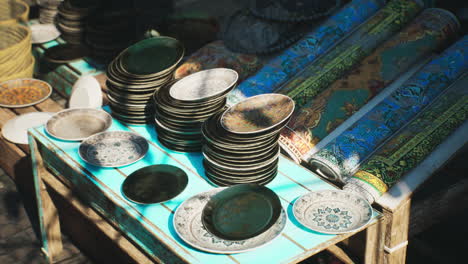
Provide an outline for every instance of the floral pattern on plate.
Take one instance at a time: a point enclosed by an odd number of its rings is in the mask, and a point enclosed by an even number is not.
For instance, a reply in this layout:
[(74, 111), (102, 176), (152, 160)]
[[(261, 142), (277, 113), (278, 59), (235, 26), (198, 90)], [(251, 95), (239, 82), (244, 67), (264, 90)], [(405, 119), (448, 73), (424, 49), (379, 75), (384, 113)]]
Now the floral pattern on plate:
[(87, 139), (80, 145), (79, 152), (80, 157), (87, 162), (93, 165), (103, 167), (118, 167), (128, 165), (137, 161), (144, 157), (149, 147), (146, 139), (134, 133), (119, 131), (114, 131), (110, 132), (103, 132), (90, 137)]
[(182, 240), (193, 247), (205, 251), (213, 253), (227, 254), (238, 253), (248, 251), (265, 245), (280, 235), (286, 225), (287, 219), (286, 212), (282, 209), (281, 214), (277, 221), (273, 226), (263, 233), (250, 239), (240, 240), (226, 240), (218, 238), (206, 230), (202, 222), (202, 213), (203, 209), (213, 195), (214, 195), (225, 188), (218, 188), (210, 191), (198, 194), (188, 199), (178, 207), (175, 213), (173, 222), (176, 232)]
[(372, 208), (366, 199), (352, 193), (339, 190), (322, 190), (308, 193), (298, 198), (293, 207), (293, 213), (295, 217), (301, 224), (310, 229), (318, 232), (330, 234), (341, 234), (355, 231), (364, 226), (371, 220), (372, 214)]

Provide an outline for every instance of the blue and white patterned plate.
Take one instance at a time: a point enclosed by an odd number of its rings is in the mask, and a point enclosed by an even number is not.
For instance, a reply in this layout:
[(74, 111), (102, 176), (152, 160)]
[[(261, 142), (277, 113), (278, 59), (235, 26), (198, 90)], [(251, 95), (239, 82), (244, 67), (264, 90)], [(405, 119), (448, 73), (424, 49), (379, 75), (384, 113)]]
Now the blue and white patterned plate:
[(198, 194), (184, 201), (177, 209), (174, 215), (173, 224), (176, 232), (181, 239), (194, 248), (213, 253), (228, 254), (238, 253), (252, 250), (265, 245), (269, 243), (279, 236), (286, 225), (287, 219), (287, 215), (283, 208), (277, 221), (266, 231), (254, 237), (243, 240), (225, 240), (215, 236), (206, 230), (202, 222), (202, 213), (205, 206), (211, 197), (225, 188), (218, 188)]
[(372, 217), (372, 208), (367, 200), (355, 194), (340, 190), (323, 190), (308, 193), (298, 198), (293, 206), (293, 212), (294, 216), (301, 224), (310, 229), (318, 232), (330, 234), (341, 234), (355, 231), (369, 223)]

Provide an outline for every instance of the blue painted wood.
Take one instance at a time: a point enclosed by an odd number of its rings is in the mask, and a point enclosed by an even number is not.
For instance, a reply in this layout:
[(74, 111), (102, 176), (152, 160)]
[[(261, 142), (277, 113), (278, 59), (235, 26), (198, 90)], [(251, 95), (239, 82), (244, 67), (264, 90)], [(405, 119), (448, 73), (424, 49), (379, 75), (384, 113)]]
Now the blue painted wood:
[[(150, 148), (147, 155), (141, 160), (131, 165), (119, 168), (101, 168), (90, 165), (81, 160), (78, 154), (79, 142), (67, 142), (56, 140), (48, 136), (43, 127), (29, 130), (39, 143), (46, 146), (50, 153), (44, 156), (44, 161), (56, 168), (57, 172), (68, 178), (79, 191), (80, 195), (86, 197), (93, 207), (120, 225), (122, 229), (150, 254), (160, 256), (162, 261), (185, 261), (193, 263), (282, 263), (292, 261), (298, 257), (321, 246), (320, 245), (337, 237), (308, 230), (300, 225), (293, 217), (291, 211), (294, 200), (311, 190), (330, 189), (334, 187), (322, 180), (316, 175), (282, 156), (279, 165), (280, 174), (266, 186), (270, 188), (280, 196), (284, 209), (287, 210), (289, 219), (283, 234), (268, 245), (250, 252), (230, 255), (212, 254), (195, 249), (186, 244), (175, 234), (172, 224), (173, 212), (184, 200), (198, 193), (208, 190), (215, 187), (206, 182), (200, 153), (181, 153), (170, 150), (162, 146), (157, 140), (153, 125), (145, 125), (141, 126), (131, 125), (127, 126), (115, 120), (109, 131), (121, 130), (136, 132), (150, 141)], [(137, 205), (125, 199), (120, 192), (121, 185), (126, 176), (142, 167), (159, 163), (170, 164), (180, 167), (188, 174), (189, 183), (186, 189), (178, 196), (172, 200), (161, 204), (145, 205)], [(163, 254), (160, 248), (171, 248), (176, 254)], [(112, 210), (107, 210), (105, 201), (99, 199), (113, 203)], [(161, 244), (147, 237), (152, 234)], [(95, 193), (100, 193), (98, 201)], [(65, 174), (62, 170), (68, 170)]]

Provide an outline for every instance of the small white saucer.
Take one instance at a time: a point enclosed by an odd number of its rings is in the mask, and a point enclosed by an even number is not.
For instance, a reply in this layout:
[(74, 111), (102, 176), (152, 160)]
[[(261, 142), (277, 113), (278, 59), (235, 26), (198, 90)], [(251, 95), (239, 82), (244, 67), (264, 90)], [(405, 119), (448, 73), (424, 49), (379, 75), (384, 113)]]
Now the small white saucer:
[(69, 102), (69, 108), (97, 108), (101, 107), (103, 102), (102, 95), (101, 87), (97, 79), (90, 75), (86, 75), (80, 77), (73, 86)]
[(28, 144), (27, 129), (35, 127), (45, 124), (54, 113), (42, 112), (34, 112), (32, 113), (27, 113), (16, 117), (8, 121), (2, 128), (2, 134), (4, 138), (13, 143), (20, 144)]
[(60, 31), (56, 28), (54, 24), (34, 24), (36, 25), (31, 25), (30, 27), (32, 34), (32, 43), (35, 44), (39, 44), (48, 42), (53, 40), (59, 37), (60, 35)]

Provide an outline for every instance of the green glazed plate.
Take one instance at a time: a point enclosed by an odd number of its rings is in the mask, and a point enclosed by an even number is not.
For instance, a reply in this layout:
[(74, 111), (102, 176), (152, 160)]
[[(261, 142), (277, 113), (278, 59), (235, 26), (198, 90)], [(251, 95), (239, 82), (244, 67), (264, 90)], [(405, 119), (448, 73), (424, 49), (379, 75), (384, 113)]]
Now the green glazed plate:
[(131, 46), (121, 53), (121, 58), (122, 68), (130, 74), (139, 75), (156, 75), (154, 74), (162, 75), (171, 70), (183, 58), (184, 52), (183, 45), (176, 39), (168, 37), (156, 37), (143, 40)]
[(202, 222), (206, 229), (214, 235), (220, 238), (228, 240), (242, 240), (252, 238), (263, 233), (271, 227), (277, 220), (281, 213), (282, 207), (278, 196), (271, 190), (265, 187), (254, 184), (240, 184), (228, 188), (214, 195), (208, 202), (204, 208), (202, 214)]
[(122, 185), (122, 194), (128, 199), (136, 203), (145, 204), (158, 203), (170, 200), (180, 194), (186, 187), (188, 183), (188, 175), (181, 169), (171, 165), (161, 164), (153, 165), (141, 168), (129, 175), (124, 181)]

